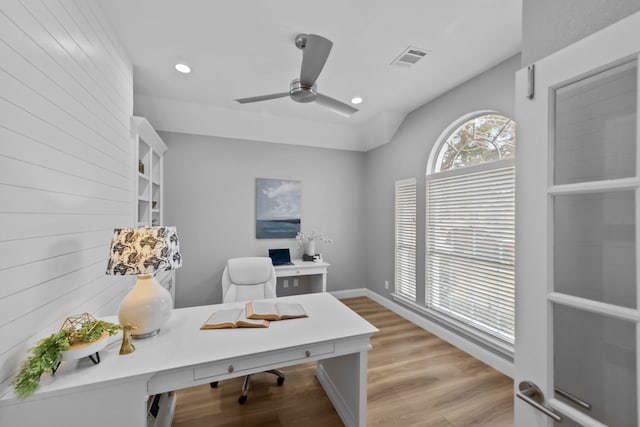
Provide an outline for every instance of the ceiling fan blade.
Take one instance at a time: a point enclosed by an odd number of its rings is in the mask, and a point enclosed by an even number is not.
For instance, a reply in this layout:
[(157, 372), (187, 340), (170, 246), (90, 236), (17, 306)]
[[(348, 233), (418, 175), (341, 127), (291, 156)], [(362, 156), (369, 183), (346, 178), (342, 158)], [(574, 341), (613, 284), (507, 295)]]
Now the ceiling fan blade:
[(342, 102), (327, 96), (319, 94), (318, 93), (315, 102), (332, 110), (333, 111), (345, 117), (350, 117), (354, 113), (359, 110), (355, 108)]
[(313, 34), (308, 34), (306, 37), (306, 42), (303, 51), (303, 57), (300, 76), (300, 81), (306, 85), (313, 86), (315, 83), (327, 60), (329, 54), (331, 50), (333, 43), (329, 40), (321, 36)]
[(238, 99), (234, 100), (241, 104), (257, 102), (263, 101), (280, 98), (284, 97), (289, 96), (289, 92), (281, 92), (283, 93), (279, 93), (259, 96), (246, 98), (245, 98)]

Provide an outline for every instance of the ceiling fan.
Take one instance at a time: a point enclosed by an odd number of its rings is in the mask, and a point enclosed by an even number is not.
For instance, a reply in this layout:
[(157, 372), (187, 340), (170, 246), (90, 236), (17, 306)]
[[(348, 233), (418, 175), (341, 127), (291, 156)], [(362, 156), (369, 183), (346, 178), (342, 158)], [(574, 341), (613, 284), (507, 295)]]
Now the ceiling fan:
[(303, 51), (303, 55), (301, 68), (300, 77), (291, 82), (289, 91), (278, 93), (247, 98), (235, 99), (239, 104), (258, 102), (280, 98), (288, 96), (294, 101), (304, 103), (315, 102), (345, 117), (349, 117), (358, 110), (342, 102), (330, 97), (321, 94), (317, 92), (317, 85), (316, 81), (325, 64), (332, 47), (333, 43), (329, 40), (321, 36), (313, 34), (298, 34), (295, 39), (295, 45)]

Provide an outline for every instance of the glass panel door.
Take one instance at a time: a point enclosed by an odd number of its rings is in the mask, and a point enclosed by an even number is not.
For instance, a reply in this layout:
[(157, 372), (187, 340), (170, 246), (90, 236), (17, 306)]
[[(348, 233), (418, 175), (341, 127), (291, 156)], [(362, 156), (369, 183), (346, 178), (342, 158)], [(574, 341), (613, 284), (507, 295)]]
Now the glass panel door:
[(638, 53), (640, 49), (640, 12), (535, 63), (535, 67), (519, 71), (516, 76), (516, 119), (519, 129), (519, 145), (516, 154), (516, 282), (515, 407), (515, 426), (542, 427), (566, 425), (631, 427), (640, 425), (639, 403), (640, 343), (639, 237), (640, 201), (638, 110)]
[(555, 158), (554, 181), (556, 185), (618, 178), (633, 177), (635, 172), (636, 144), (637, 61), (632, 61), (589, 76), (555, 90), (555, 99), (554, 154)]
[(636, 200), (637, 182), (627, 180), (635, 178), (636, 172), (637, 60), (632, 60), (592, 74), (555, 89), (551, 98), (554, 106), (552, 147), (553, 157), (553, 184), (550, 189), (553, 206), (551, 221), (552, 227), (553, 278), (551, 299), (554, 303), (552, 319), (552, 343), (554, 396), (597, 421), (613, 426), (636, 426), (638, 418), (635, 322), (621, 320), (626, 308), (637, 309), (636, 256)]
[(595, 73), (555, 89), (552, 98), (554, 108), (552, 148), (553, 155), (552, 224), (553, 281), (551, 298), (554, 302), (552, 319), (554, 396), (591, 418), (611, 426), (636, 426), (638, 418), (635, 322), (621, 320), (622, 308), (637, 308), (636, 253), (636, 200), (637, 182), (627, 180), (636, 176), (637, 60), (633, 60)]
[(628, 190), (579, 194), (558, 195), (554, 199), (554, 285), (555, 291), (575, 296), (631, 308), (636, 308), (635, 229), (635, 201), (634, 192)]
[[(589, 416), (609, 426), (628, 427), (636, 427), (637, 413), (637, 392), (635, 379), (637, 375), (635, 324), (631, 322), (554, 303), (553, 309), (554, 337), (554, 396)], [(582, 405), (579, 401), (588, 405)]]

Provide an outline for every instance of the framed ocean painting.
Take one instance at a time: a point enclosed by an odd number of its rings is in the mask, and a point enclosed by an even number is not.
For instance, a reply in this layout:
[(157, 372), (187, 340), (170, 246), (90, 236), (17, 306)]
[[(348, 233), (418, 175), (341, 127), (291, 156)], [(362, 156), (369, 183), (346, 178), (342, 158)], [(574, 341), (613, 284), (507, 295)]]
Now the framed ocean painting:
[(260, 178), (256, 178), (256, 238), (260, 239), (281, 238), (294, 238), (300, 230), (300, 221), (301, 181)]

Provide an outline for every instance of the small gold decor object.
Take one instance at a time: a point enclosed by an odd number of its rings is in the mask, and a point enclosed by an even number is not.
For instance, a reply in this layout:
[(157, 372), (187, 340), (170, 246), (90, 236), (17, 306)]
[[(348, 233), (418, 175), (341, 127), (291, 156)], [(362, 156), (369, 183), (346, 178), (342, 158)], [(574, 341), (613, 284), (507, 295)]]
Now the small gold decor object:
[(108, 337), (115, 334), (122, 328), (118, 325), (98, 320), (97, 318), (86, 312), (79, 315), (70, 316), (65, 319), (61, 327), (60, 331), (65, 333), (69, 346), (62, 354), (61, 361), (65, 361), (79, 359), (85, 357), (89, 357), (94, 364), (98, 364), (100, 361), (99, 351), (103, 349), (108, 343)]
[(138, 162), (138, 167), (139, 173), (143, 174), (144, 176), (144, 164), (140, 159)]
[(122, 327), (123, 332), (123, 336), (122, 343), (119, 354), (124, 355), (132, 353), (135, 351), (135, 347), (132, 342), (131, 337), (131, 330), (136, 328), (130, 323)]
[(68, 339), (70, 345), (73, 345), (82, 342), (86, 333), (79, 333), (85, 324), (93, 323), (94, 325), (97, 324), (97, 318), (86, 312), (79, 315), (70, 316), (65, 319), (59, 331), (66, 331)]

